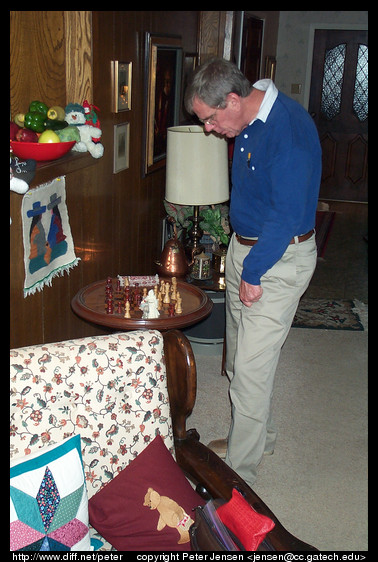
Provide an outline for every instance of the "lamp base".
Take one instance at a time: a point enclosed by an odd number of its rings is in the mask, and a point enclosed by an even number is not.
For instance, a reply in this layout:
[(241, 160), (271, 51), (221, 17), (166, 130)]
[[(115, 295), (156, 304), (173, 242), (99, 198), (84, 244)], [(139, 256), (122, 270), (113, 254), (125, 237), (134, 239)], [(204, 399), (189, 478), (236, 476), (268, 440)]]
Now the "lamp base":
[(185, 248), (185, 252), (187, 256), (189, 262), (189, 266), (192, 266), (194, 261), (194, 256), (202, 252), (204, 252), (205, 248), (199, 241), (203, 236), (203, 232), (199, 225), (199, 219), (200, 221), (199, 212), (199, 206), (194, 204), (193, 209), (193, 216), (188, 218), (194, 222), (191, 228), (188, 232), (188, 234), (190, 241), (186, 244)]

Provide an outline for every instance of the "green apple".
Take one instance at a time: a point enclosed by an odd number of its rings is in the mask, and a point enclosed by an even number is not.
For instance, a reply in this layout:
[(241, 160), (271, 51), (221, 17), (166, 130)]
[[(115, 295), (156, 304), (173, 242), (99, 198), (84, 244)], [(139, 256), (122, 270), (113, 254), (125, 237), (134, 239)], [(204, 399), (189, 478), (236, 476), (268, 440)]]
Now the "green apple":
[(45, 130), (45, 131), (40, 134), (38, 141), (40, 143), (59, 143), (60, 139), (58, 135), (53, 131), (48, 129)]

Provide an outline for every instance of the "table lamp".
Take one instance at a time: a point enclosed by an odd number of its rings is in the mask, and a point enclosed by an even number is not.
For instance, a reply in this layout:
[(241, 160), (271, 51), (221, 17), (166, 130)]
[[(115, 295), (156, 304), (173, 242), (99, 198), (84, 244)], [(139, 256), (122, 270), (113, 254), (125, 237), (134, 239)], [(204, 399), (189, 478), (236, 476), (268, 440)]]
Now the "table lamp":
[(193, 226), (189, 233), (190, 240), (184, 249), (191, 265), (195, 255), (203, 251), (204, 247), (200, 245), (199, 241), (203, 233), (199, 226), (199, 206), (203, 206), (221, 203), (229, 199), (228, 147), (226, 139), (214, 133), (206, 133), (202, 126), (192, 125), (171, 127), (167, 129), (166, 191), (164, 199), (174, 204), (193, 206)]

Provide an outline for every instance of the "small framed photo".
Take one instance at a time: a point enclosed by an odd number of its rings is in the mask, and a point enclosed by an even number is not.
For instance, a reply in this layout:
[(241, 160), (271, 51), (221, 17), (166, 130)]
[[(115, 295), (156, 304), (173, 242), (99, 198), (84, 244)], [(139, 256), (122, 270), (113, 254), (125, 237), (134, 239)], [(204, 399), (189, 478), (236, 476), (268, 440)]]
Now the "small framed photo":
[(113, 112), (117, 113), (131, 109), (131, 94), (132, 72), (132, 62), (127, 62), (111, 61), (112, 67), (112, 72), (113, 94), (112, 98), (113, 108), (112, 107)]
[(130, 123), (126, 122), (120, 124), (114, 125), (114, 152), (113, 169), (113, 173), (117, 173), (121, 171), (129, 168), (129, 156), (130, 134)]

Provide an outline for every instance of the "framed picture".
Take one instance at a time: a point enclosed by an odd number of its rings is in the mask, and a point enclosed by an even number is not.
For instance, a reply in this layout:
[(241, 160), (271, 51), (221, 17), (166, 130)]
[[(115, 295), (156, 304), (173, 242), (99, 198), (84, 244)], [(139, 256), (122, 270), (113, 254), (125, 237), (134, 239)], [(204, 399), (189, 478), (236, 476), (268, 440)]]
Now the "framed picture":
[(129, 168), (129, 161), (130, 127), (130, 123), (126, 122), (120, 124), (114, 125), (114, 152), (113, 169), (113, 173), (117, 173), (128, 168)]
[(153, 35), (146, 33), (145, 48), (145, 74), (147, 78), (145, 96), (145, 127), (143, 173), (147, 174), (165, 165), (167, 140), (167, 128), (179, 124), (179, 119), (181, 96), (182, 54), (181, 37)]
[(131, 93), (132, 71), (132, 62), (127, 62), (111, 61), (113, 90), (112, 103), (113, 104), (112, 111), (116, 113), (132, 109), (131, 108)]

